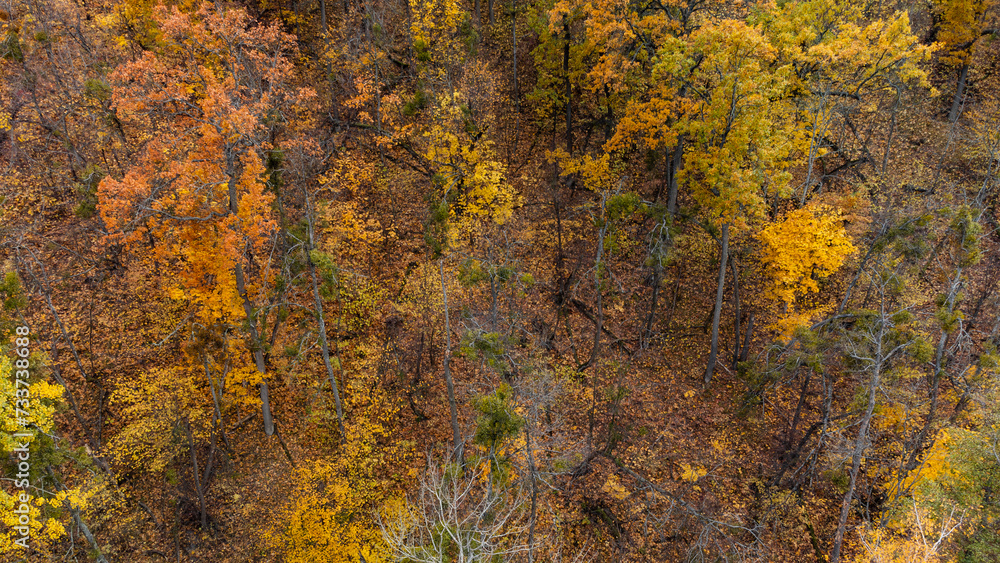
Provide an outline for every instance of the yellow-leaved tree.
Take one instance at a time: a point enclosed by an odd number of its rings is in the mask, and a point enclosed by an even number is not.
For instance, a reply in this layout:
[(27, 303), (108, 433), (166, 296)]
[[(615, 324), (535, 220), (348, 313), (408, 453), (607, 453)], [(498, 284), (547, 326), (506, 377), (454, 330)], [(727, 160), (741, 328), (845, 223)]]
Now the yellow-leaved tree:
[(965, 89), (976, 44), (981, 37), (997, 33), (997, 24), (996, 19), (997, 0), (937, 0), (932, 3), (937, 24), (934, 29), (937, 33), (937, 37), (944, 51), (940, 61), (959, 69), (954, 96), (949, 114), (949, 120), (954, 121), (958, 119), (965, 101)]
[(492, 143), (459, 92), (451, 91), (438, 97), (435, 114), (439, 119), (423, 134), (427, 142), (424, 154), (432, 185), (430, 213), (426, 225), (425, 240), (430, 248), (432, 259), (437, 259), (442, 291), (442, 302), (445, 314), (445, 349), (442, 364), (447, 387), (455, 458), (462, 458), (462, 442), (450, 363), (452, 352), (451, 331), (444, 263), (454, 250), (486, 226), (503, 224), (511, 217), (518, 198), (513, 188), (506, 180), (503, 167), (495, 158)]
[(377, 349), (362, 345), (357, 352), (358, 359), (347, 368), (353, 374), (345, 388), (345, 409), (353, 415), (345, 423), (344, 440), (334, 457), (323, 457), (301, 463), (296, 475), (296, 487), (282, 520), (267, 533), (267, 542), (283, 551), (284, 559), (290, 563), (309, 563), (313, 562), (348, 563), (363, 561), (370, 563), (387, 563), (391, 560), (389, 548), (383, 539), (379, 523), (380, 516), (393, 517), (400, 504), (396, 496), (413, 443), (398, 438), (399, 407), (379, 384), (379, 377), (374, 358), (378, 357)]
[[(70, 520), (81, 522), (80, 510), (86, 509), (89, 499), (97, 490), (98, 481), (87, 482), (67, 488), (51, 469), (63, 458), (52, 436), (55, 424), (55, 414), (62, 400), (63, 388), (34, 375), (28, 379), (15, 377), (18, 371), (37, 372), (15, 364), (5, 353), (0, 353), (0, 443), (5, 459), (13, 460), (15, 470), (7, 473), (10, 477), (0, 489), (0, 521), (4, 526), (0, 534), (0, 555), (11, 557), (25, 554), (23, 538), (28, 537), (27, 545), (38, 553), (55, 557), (54, 545), (67, 536), (67, 526)], [(22, 493), (28, 497), (27, 536), (20, 533), (17, 527), (25, 525), (21, 518)], [(39, 358), (17, 360), (35, 366)], [(23, 462), (27, 469), (18, 465)]]
[(779, 324), (786, 334), (825, 309), (803, 307), (799, 302), (802, 297), (819, 291), (819, 282), (838, 270), (846, 258), (856, 250), (845, 230), (840, 212), (826, 205), (816, 205), (790, 211), (781, 222), (772, 223), (761, 231), (760, 236), (763, 243), (762, 258), (768, 269), (772, 282), (770, 290), (774, 297), (786, 305), (786, 314)]
[(507, 183), (502, 165), (496, 160), (492, 142), (479, 131), (461, 92), (454, 92), (439, 96), (433, 124), (424, 135), (427, 142), (425, 156), (436, 173), (433, 180), (443, 203), (448, 205), (447, 220), (463, 232), (476, 229), (480, 220), (488, 219), (501, 225), (511, 217), (517, 198), (512, 187)]

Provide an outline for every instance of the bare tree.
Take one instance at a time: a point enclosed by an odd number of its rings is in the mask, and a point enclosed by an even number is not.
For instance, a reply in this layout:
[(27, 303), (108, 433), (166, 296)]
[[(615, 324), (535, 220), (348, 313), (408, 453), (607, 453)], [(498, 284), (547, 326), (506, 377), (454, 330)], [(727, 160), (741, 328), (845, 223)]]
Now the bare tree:
[(417, 497), (387, 522), (380, 520), (382, 533), (396, 560), (409, 561), (415, 563), (437, 563), (444, 560), (459, 563), (488, 562), (526, 552), (525, 528), (521, 523), (524, 499), (521, 489), (515, 485), (487, 477), (488, 463), (468, 464), (464, 470), (459, 464), (430, 465), (422, 478)]
[(925, 563), (940, 560), (942, 548), (948, 538), (952, 536), (962, 525), (964, 521), (964, 513), (956, 513), (957, 507), (952, 506), (949, 513), (934, 526), (935, 522), (925, 522), (926, 515), (922, 516), (922, 511), (914, 499), (912, 503), (913, 513), (912, 519), (913, 539), (903, 544), (901, 549), (891, 550), (884, 547), (881, 535), (876, 535), (861, 534), (861, 543), (865, 550), (865, 554), (871, 563), (888, 563), (892, 561), (898, 561), (902, 558), (908, 561)]
[(896, 273), (883, 271), (873, 274), (876, 278), (874, 285), (878, 294), (878, 310), (865, 317), (860, 317), (855, 324), (855, 331), (844, 339), (845, 356), (857, 365), (861, 373), (869, 376), (867, 388), (867, 403), (860, 420), (859, 430), (852, 449), (848, 488), (843, 500), (836, 533), (834, 538), (830, 562), (837, 563), (840, 559), (841, 549), (856, 488), (861, 461), (870, 443), (868, 432), (875, 408), (882, 378), (891, 367), (893, 361), (916, 341), (915, 335), (896, 326), (902, 322), (904, 311), (888, 311), (890, 286), (897, 282)]
[[(539, 533), (538, 516), (539, 504), (544, 502), (544, 492), (558, 489), (556, 477), (563, 473), (556, 469), (558, 460), (567, 466), (574, 456), (580, 454), (580, 445), (567, 440), (562, 431), (566, 426), (557, 411), (553, 412), (553, 406), (565, 392), (562, 381), (549, 370), (528, 370), (515, 381), (518, 400), (523, 409), (525, 445), (523, 459), (516, 459), (515, 464), (523, 482), (527, 481), (528, 497), (527, 562), (532, 563), (540, 558), (537, 553), (544, 550), (543, 544), (547, 542), (538, 538)], [(551, 557), (554, 553), (550, 552), (546, 554)]]

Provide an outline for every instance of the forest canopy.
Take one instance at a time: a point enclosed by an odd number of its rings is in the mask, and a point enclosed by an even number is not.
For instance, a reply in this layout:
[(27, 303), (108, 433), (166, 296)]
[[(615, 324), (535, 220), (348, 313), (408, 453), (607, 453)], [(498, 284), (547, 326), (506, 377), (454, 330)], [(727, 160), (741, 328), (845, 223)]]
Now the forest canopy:
[(0, 521), (0, 560), (15, 562), (505, 562), (676, 561), (983, 562), (1000, 560), (1000, 224), (1000, 5), (994, 0), (867, 1), (827, 0), (0, 0)]

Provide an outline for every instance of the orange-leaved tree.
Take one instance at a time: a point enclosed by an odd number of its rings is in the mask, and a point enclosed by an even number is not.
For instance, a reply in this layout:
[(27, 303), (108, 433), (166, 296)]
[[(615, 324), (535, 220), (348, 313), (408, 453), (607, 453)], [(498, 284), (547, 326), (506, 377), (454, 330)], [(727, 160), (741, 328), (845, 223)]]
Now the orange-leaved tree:
[(107, 177), (99, 185), (99, 208), (113, 241), (124, 245), (163, 275), (162, 287), (171, 298), (190, 306), (190, 318), (205, 326), (220, 322), (243, 328), (248, 358), (258, 374), (265, 430), (269, 436), (274, 431), (269, 406), (263, 333), (266, 322), (268, 292), (274, 281), (268, 250), (276, 226), (270, 193), (265, 180), (265, 157), (286, 111), (312, 97), (313, 91), (291, 87), (293, 38), (273, 26), (252, 25), (242, 9), (225, 9), (203, 1), (190, 13), (158, 6), (153, 15), (163, 37), (153, 48), (112, 72), (114, 110), (143, 146), (122, 178)]

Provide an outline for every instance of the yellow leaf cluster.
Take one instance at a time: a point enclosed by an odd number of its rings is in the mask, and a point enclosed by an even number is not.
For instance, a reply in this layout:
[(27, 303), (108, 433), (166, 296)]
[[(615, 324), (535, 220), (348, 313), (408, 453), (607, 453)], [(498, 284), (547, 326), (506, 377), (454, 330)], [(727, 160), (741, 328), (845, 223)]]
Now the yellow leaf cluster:
[(469, 221), (488, 219), (497, 224), (502, 224), (510, 218), (518, 201), (517, 195), (506, 179), (503, 165), (495, 158), (492, 142), (481, 133), (471, 135), (468, 130), (470, 123), (464, 95), (459, 92), (438, 96), (434, 123), (424, 135), (427, 142), (425, 157), (434, 165), (443, 184), (445, 198), (450, 198), (452, 193), (457, 194), (456, 203), (450, 207), (450, 217), (466, 229), (474, 227)]
[(767, 226), (759, 235), (763, 243), (762, 258), (768, 267), (772, 280), (771, 292), (773, 296), (790, 305), (799, 297), (819, 290), (818, 280), (826, 277), (838, 270), (846, 258), (856, 251), (843, 226), (843, 220), (839, 212), (827, 206), (815, 206), (795, 210), (788, 213), (783, 220)]
[(363, 559), (372, 563), (388, 563), (391, 554), (383, 540), (376, 515), (397, 504), (387, 481), (379, 475), (385, 470), (386, 454), (398, 449), (398, 445), (380, 446), (390, 435), (389, 428), (374, 419), (360, 417), (348, 424), (347, 443), (334, 461), (317, 460), (306, 465), (298, 474), (299, 487), (294, 496), (281, 528), (271, 532), (268, 540), (281, 546), (289, 563), (304, 563), (323, 560), (332, 563), (346, 563)]
[(119, 414), (125, 426), (109, 444), (109, 453), (119, 463), (134, 470), (158, 472), (164, 469), (183, 451), (182, 446), (176, 439), (175, 430), (182, 419), (187, 417), (196, 436), (202, 434), (209, 424), (210, 408), (204, 401), (205, 393), (199, 389), (198, 380), (192, 370), (184, 366), (149, 370), (139, 375), (128, 385), (119, 385), (111, 395), (110, 402)]
[[(32, 381), (29, 389), (28, 404), (17, 405), (14, 401), (18, 389), (24, 391), (24, 387), (15, 385), (13, 362), (5, 355), (0, 355), (0, 443), (5, 454), (11, 452), (26, 441), (20, 437), (14, 437), (13, 433), (25, 433), (35, 435), (27, 440), (30, 452), (29, 463), (42, 464), (42, 460), (30, 461), (38, 457), (39, 452), (36, 441), (39, 431), (51, 433), (54, 426), (54, 416), (63, 394), (63, 387), (40, 380)], [(66, 535), (66, 529), (62, 519), (69, 516), (63, 509), (85, 509), (93, 492), (78, 487), (51, 494), (38, 486), (27, 491), (32, 498), (28, 504), (31, 547), (42, 553), (47, 553), (52, 544)], [(23, 554), (22, 548), (13, 542), (21, 536), (12, 528), (19, 525), (19, 515), (13, 512), (19, 506), (21, 489), (7, 490), (0, 487), (0, 521), (3, 525), (3, 530), (0, 534), (0, 554)], [(37, 429), (30, 427), (24, 428), (17, 424), (17, 406), (28, 412), (31, 421)]]
[(602, 487), (601, 491), (610, 495), (617, 500), (622, 500), (628, 497), (630, 493), (621, 483), (617, 476), (612, 474), (608, 478)]
[(707, 475), (707, 470), (702, 467), (686, 464), (688, 463), (682, 463), (680, 464), (682, 471), (681, 479), (685, 481), (695, 482), (706, 475)]
[(984, 25), (984, 14), (988, 11), (996, 8), (996, 2), (992, 0), (934, 0), (933, 5), (934, 12), (940, 20), (939, 41), (944, 45), (946, 52), (941, 60), (949, 64), (960, 65), (967, 64), (971, 61), (972, 49), (975, 42), (981, 35)]
[[(0, 355), (0, 416), (0, 446), (4, 452), (11, 452), (21, 440), (13, 438), (12, 434), (24, 432), (34, 434), (38, 431), (31, 428), (21, 428), (17, 422), (18, 418), (16, 410), (18, 406), (14, 401), (18, 388), (23, 392), (24, 388), (16, 385), (14, 377), (14, 365), (6, 355)], [(36, 380), (31, 383), (27, 409), (31, 422), (43, 432), (50, 433), (53, 429), (55, 412), (63, 394), (63, 388), (43, 380)]]

